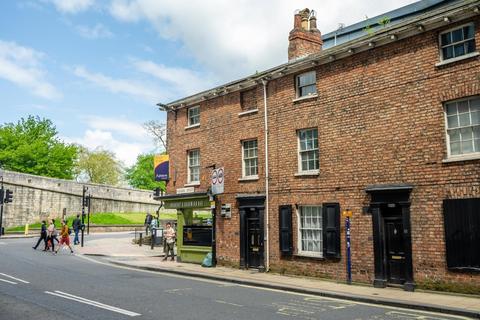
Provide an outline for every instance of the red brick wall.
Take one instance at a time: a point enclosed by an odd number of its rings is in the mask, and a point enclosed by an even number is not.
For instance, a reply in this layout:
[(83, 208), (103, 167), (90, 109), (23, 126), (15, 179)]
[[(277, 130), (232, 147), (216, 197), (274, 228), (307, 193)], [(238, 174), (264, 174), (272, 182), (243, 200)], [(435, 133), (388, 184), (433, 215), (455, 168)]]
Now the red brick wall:
[[(414, 277), (415, 281), (438, 280), (462, 283), (480, 282), (480, 274), (454, 273), (447, 271), (446, 266), (442, 208), (442, 200), (446, 198), (480, 197), (480, 160), (446, 163), (441, 162), (447, 157), (443, 102), (454, 99), (480, 94), (480, 63), (478, 57), (439, 67), (434, 66), (439, 60), (438, 35), (439, 29), (316, 67), (318, 97), (295, 103), (294, 74), (271, 81), (268, 85), (270, 176), (270, 257), (272, 270), (345, 279), (344, 233), (342, 229), (342, 260), (334, 261), (297, 257), (280, 259), (278, 240), (278, 206), (285, 204), (320, 204), (324, 202), (339, 202), (342, 210), (348, 208), (353, 209), (352, 228), (352, 261), (354, 281), (373, 281), (373, 247), (371, 215), (362, 215), (362, 207), (369, 205), (369, 198), (364, 189), (369, 184), (407, 183), (414, 185), (411, 197), (411, 223)], [(167, 192), (171, 193), (186, 183), (186, 150), (200, 147), (202, 168), (212, 164), (225, 167), (225, 194), (219, 198), (221, 202), (234, 204), (231, 219), (218, 218), (217, 229), (218, 258), (220, 262), (239, 264), (239, 224), (235, 193), (264, 193), (264, 138), (262, 108), (256, 113), (241, 117), (240, 93), (236, 92), (201, 103), (201, 127), (186, 130), (186, 109), (179, 109), (176, 122), (173, 112), (168, 114), (169, 149), (172, 165), (176, 173), (176, 185), (169, 184)], [(320, 174), (312, 177), (297, 177), (297, 129), (317, 127), (319, 135)], [(257, 137), (259, 152), (259, 181), (239, 182), (241, 175), (241, 140)], [(207, 190), (209, 170), (202, 169), (202, 185), (196, 190)], [(475, 22), (477, 48), (480, 44), (479, 18)], [(263, 103), (263, 89), (261, 85), (256, 88), (257, 100)], [(294, 212), (294, 231), (297, 224)]]

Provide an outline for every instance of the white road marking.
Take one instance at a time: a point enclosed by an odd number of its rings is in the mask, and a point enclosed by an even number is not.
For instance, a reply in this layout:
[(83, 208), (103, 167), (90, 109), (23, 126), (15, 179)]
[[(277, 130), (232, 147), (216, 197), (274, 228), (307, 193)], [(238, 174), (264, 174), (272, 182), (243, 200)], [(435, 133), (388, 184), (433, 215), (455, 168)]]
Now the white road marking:
[[(359, 301), (352, 302), (347, 299), (333, 298), (315, 295), (282, 290), (278, 289), (266, 288), (251, 285), (237, 284), (235, 286), (263, 291), (267, 291), (286, 294), (294, 296), (300, 296), (306, 299), (337, 301), (338, 302), (348, 304), (369, 306), (381, 309), (404, 311), (409, 311), (414, 311), (406, 308), (382, 305), (365, 302), (357, 302)], [(221, 280), (216, 280), (204, 279), (196, 277), (154, 271), (138, 269), (133, 267), (121, 266), (110, 263), (103, 262), (81, 255), (77, 255), (76, 257), (98, 264), (114, 268), (133, 271), (142, 273), (146, 273), (154, 275), (175, 278), (180, 278), (215, 284), (225, 284), (225, 282)], [(435, 315), (442, 316), (442, 313), (419, 310), (414, 310), (415, 313), (429, 315)], [(448, 315), (449, 320), (455, 319), (464, 320), (471, 320), (471, 318), (455, 315)]]
[(0, 279), (0, 281), (6, 282), (7, 283), (16, 285), (18, 283), (14, 282), (8, 280)]
[(95, 301), (84, 298), (67, 293), (60, 291), (57, 290), (54, 292), (45, 291), (47, 294), (60, 297), (66, 299), (71, 300), (82, 303), (100, 308), (114, 312), (130, 316), (131, 317), (140, 316), (141, 314), (130, 311), (112, 306), (108, 305)]
[(215, 300), (215, 302), (223, 304), (231, 305), (232, 306), (243, 307), (243, 305), (233, 303), (224, 301), (222, 300)]
[(27, 284), (29, 284), (29, 282), (15, 277), (8, 275), (4, 273), (0, 273), (0, 275), (6, 277), (17, 281), (20, 282)]

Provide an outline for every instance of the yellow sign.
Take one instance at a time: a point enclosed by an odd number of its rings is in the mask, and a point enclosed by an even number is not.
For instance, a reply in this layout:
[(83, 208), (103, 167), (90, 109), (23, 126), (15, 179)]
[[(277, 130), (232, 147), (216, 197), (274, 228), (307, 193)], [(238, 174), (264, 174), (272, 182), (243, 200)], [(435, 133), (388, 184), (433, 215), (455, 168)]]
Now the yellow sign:
[(169, 155), (155, 155), (154, 158), (154, 162), (155, 180), (158, 181), (168, 181), (169, 179)]
[(344, 210), (342, 213), (343, 216), (346, 217), (351, 217), (353, 216), (353, 212), (350, 210)]

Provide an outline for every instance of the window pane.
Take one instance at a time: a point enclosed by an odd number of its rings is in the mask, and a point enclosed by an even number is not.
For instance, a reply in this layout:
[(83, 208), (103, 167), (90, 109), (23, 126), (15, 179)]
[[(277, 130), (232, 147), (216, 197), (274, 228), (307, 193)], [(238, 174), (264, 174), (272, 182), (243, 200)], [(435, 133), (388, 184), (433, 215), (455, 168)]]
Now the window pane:
[(445, 33), (441, 35), (441, 45), (443, 46), (447, 45), (451, 43), (451, 33), (449, 32), (447, 33)]
[(301, 87), (300, 90), (299, 94), (300, 96), (301, 97), (313, 94), (317, 93), (316, 92), (316, 86), (314, 85), (308, 85), (310, 86)]
[(469, 110), (468, 101), (466, 100), (464, 101), (462, 101), (458, 102), (458, 113), (464, 113), (469, 112)]
[(478, 112), (472, 112), (471, 115), (471, 121), (473, 125), (477, 125), (480, 124), (480, 111), (476, 111)]
[(454, 53), (455, 57), (461, 56), (465, 54), (465, 49), (463, 43), (462, 44), (458, 44), (454, 46)]
[(459, 117), (460, 126), (466, 126), (470, 125), (470, 114), (468, 113), (462, 113), (464, 114), (460, 114)]
[(462, 141), (469, 140), (473, 139), (473, 130), (470, 128), (462, 128), (461, 130), (460, 128), (461, 139)]
[(475, 139), (480, 139), (480, 126), (477, 126), (473, 127), (473, 135)]
[(452, 42), (458, 42), (463, 40), (463, 34), (462, 29), (458, 29), (453, 31), (452, 32)]
[(449, 136), (450, 142), (460, 141), (460, 133), (458, 129), (457, 130), (453, 130), (449, 131)]
[(450, 152), (452, 155), (456, 155), (460, 154), (460, 142), (454, 142), (450, 144)]
[(472, 25), (468, 25), (470, 26), (465, 26), (463, 29), (464, 35), (464, 39), (466, 39), (473, 38), (474, 36), (474, 29)]
[(457, 110), (456, 105), (456, 103), (450, 103), (446, 105), (447, 113), (447, 115), (452, 115), (456, 114)]
[(480, 139), (476, 139), (475, 141), (474, 139), (474, 144), (475, 152), (480, 152)]
[(470, 105), (471, 111), (480, 111), (480, 100), (479, 98), (475, 98), (475, 99), (470, 100)]
[(473, 140), (469, 140), (465, 141), (462, 141), (462, 153), (469, 153), (473, 152)]
[(453, 58), (453, 46), (450, 46), (442, 49), (443, 55), (443, 59), (448, 59)]
[(470, 53), (475, 51), (475, 40), (469, 40), (471, 41), (467, 41), (465, 44), (466, 50), (465, 48), (466, 53)]
[(455, 114), (455, 116), (448, 116), (447, 118), (448, 128), (454, 128), (458, 127), (458, 118)]

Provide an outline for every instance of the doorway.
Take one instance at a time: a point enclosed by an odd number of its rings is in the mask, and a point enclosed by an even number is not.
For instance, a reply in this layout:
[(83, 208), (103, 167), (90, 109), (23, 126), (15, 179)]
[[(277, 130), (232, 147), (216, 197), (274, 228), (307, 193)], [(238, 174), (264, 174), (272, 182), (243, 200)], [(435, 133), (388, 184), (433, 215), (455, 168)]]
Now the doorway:
[(373, 283), (375, 287), (385, 287), (388, 285), (402, 285), (405, 291), (413, 291), (415, 286), (413, 279), (412, 252), (410, 225), (410, 204), (409, 199), (412, 186), (401, 185), (399, 186), (374, 186), (366, 191), (371, 193), (370, 211), (372, 215), (372, 219), (374, 247), (374, 261), (375, 277)]
[(257, 268), (261, 267), (261, 263), (263, 259), (263, 243), (261, 225), (259, 210), (255, 208), (250, 208), (247, 220), (247, 239), (248, 243), (247, 248), (247, 259), (246, 263), (248, 268)]

